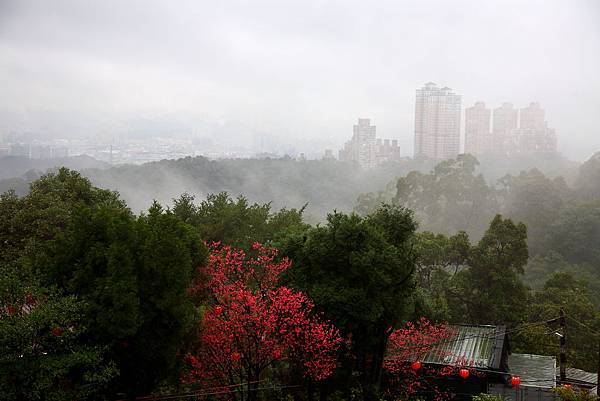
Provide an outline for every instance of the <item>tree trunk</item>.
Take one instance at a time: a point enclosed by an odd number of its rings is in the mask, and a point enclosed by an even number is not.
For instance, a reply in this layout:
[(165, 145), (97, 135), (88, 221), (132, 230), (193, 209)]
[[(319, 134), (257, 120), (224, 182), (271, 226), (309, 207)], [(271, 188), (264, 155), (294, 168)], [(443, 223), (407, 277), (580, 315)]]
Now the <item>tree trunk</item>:
[(259, 376), (257, 375), (249, 375), (248, 377), (247, 392), (247, 401), (257, 401), (259, 398), (258, 389), (259, 385), (258, 380), (259, 382)]

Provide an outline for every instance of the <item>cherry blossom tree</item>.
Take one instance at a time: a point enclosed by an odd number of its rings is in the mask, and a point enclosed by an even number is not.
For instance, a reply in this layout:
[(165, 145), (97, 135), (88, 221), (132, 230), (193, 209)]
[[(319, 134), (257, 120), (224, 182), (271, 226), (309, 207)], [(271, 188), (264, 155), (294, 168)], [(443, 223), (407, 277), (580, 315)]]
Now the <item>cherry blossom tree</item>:
[(207, 264), (200, 269), (204, 280), (193, 289), (207, 294), (211, 302), (204, 314), (197, 348), (187, 356), (191, 369), (184, 379), (202, 384), (215, 386), (242, 385), (247, 391), (240, 393), (242, 399), (256, 400), (259, 384), (267, 369), (277, 364), (300, 368), (306, 376), (314, 380), (321, 380), (331, 375), (337, 365), (337, 352), (342, 340), (337, 329), (313, 312), (313, 303), (306, 295), (279, 284), (280, 275), (291, 266), (291, 262), (285, 258), (279, 259), (277, 250), (254, 243), (249, 252), (214, 243), (208, 244), (210, 252)]

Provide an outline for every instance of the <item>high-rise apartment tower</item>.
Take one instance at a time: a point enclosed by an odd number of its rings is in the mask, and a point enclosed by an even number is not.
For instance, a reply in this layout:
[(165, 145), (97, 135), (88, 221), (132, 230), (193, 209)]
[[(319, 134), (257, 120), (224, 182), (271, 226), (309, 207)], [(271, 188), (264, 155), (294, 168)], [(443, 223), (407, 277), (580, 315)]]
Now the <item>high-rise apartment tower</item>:
[(435, 160), (441, 160), (456, 157), (460, 150), (460, 129), (461, 107), (461, 97), (452, 92), (449, 87), (438, 88), (436, 84), (429, 82), (424, 87), (416, 90), (415, 121), (415, 134), (414, 153), (416, 158), (423, 157)]
[(490, 153), (493, 147), (492, 138), (490, 134), (490, 127), (491, 113), (490, 109), (486, 108), (484, 102), (477, 102), (474, 106), (466, 109), (465, 112), (465, 152), (473, 155), (477, 155)]

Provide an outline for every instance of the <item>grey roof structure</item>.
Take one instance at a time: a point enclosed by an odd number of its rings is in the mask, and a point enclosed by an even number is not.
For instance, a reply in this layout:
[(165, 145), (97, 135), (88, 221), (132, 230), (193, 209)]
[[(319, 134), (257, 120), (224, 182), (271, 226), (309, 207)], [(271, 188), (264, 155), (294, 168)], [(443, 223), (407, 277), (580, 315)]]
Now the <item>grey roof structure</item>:
[(557, 366), (555, 356), (549, 356), (526, 354), (513, 354), (508, 357), (509, 372), (513, 375), (521, 377), (521, 386), (545, 388), (552, 388), (556, 386), (556, 370)]
[[(566, 374), (567, 382), (569, 382), (576, 385), (580, 385), (584, 387), (596, 387), (598, 384), (598, 377), (597, 373), (592, 373), (584, 371), (579, 369), (573, 368), (566, 368)], [(555, 375), (559, 376), (559, 371), (557, 370)]]

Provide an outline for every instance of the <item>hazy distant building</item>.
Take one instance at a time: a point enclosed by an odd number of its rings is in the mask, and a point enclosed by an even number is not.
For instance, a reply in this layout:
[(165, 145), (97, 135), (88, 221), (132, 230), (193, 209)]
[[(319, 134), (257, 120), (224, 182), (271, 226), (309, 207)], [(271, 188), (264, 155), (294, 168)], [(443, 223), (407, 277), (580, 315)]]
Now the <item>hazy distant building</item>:
[(460, 150), (460, 128), (461, 106), (461, 97), (452, 92), (449, 87), (439, 88), (434, 83), (430, 82), (423, 87), (416, 90), (415, 121), (415, 134), (414, 153), (415, 157), (424, 157), (436, 160), (448, 159), (457, 156)]
[(490, 153), (494, 145), (492, 139), (490, 132), (490, 127), (491, 113), (490, 109), (486, 108), (484, 102), (478, 102), (472, 107), (465, 109), (465, 153), (469, 153), (474, 155), (478, 155)]
[(504, 103), (493, 111), (492, 139), (493, 144), (491, 153), (502, 154), (506, 154), (506, 142), (508, 141), (512, 131), (518, 127), (518, 110), (513, 108), (512, 103)]
[(400, 160), (400, 148), (398, 144), (398, 140), (383, 139), (377, 139), (376, 165), (380, 165), (387, 162)]
[(69, 153), (68, 148), (66, 147), (55, 147), (53, 148), (52, 149), (52, 157), (55, 158), (64, 158), (68, 157)]
[(400, 150), (397, 140), (391, 141), (387, 139), (384, 141), (376, 138), (376, 126), (372, 126), (369, 119), (359, 119), (358, 124), (353, 126), (353, 135), (351, 140), (345, 143), (344, 147), (339, 152), (339, 159), (343, 161), (351, 161), (356, 162), (363, 168), (373, 168), (385, 162), (400, 159)]
[(520, 121), (519, 128), (526, 129), (534, 129), (538, 130), (546, 128), (545, 115), (545, 110), (541, 108), (539, 103), (535, 102), (531, 102), (529, 106), (520, 110)]
[(520, 154), (529, 155), (527, 154), (546, 153), (557, 153), (557, 139), (554, 129), (546, 128), (541, 129), (519, 128), (512, 131), (506, 145), (506, 151), (508, 155)]
[(485, 154), (495, 154), (500, 156), (521, 155), (529, 155), (539, 153), (557, 153), (557, 141), (555, 131), (547, 126), (545, 118), (545, 110), (537, 103), (531, 103), (528, 107), (516, 110), (511, 103), (504, 103), (499, 107), (493, 110), (491, 134), (489, 133), (490, 119), (490, 113), (483, 102), (477, 102), (475, 106), (465, 110), (465, 152), (479, 156)]
[(30, 158), (35, 159), (50, 159), (52, 156), (52, 151), (50, 146), (35, 144), (30, 146)]
[(10, 155), (13, 156), (30, 157), (30, 145), (28, 144), (12, 144), (11, 146)]
[(540, 107), (539, 103), (532, 102), (529, 106), (520, 110), (519, 128), (511, 130), (510, 134), (505, 142), (505, 153), (511, 154), (557, 153), (557, 140), (555, 130), (548, 127), (545, 117), (545, 110)]

